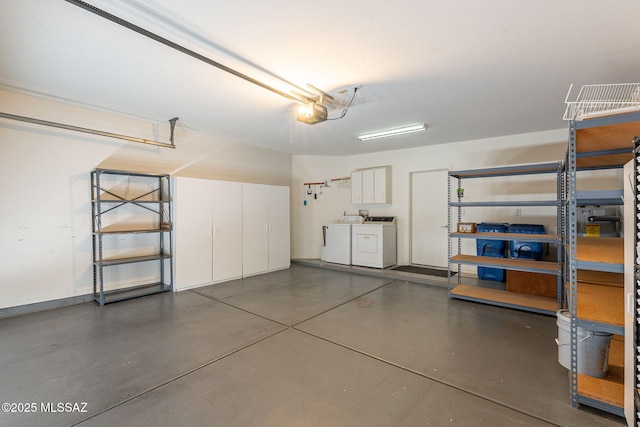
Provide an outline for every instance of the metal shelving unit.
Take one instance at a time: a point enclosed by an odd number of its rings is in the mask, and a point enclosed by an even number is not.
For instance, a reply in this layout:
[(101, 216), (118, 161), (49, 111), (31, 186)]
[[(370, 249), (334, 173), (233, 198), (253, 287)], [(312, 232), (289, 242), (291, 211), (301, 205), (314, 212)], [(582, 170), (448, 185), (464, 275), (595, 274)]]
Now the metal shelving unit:
[(631, 279), (634, 297), (630, 315), (631, 315), (630, 334), (632, 338), (630, 346), (632, 350), (629, 359), (634, 361), (629, 369), (629, 377), (632, 377), (631, 386), (624, 391), (630, 394), (629, 398), (625, 398), (625, 408), (629, 414), (627, 420), (632, 425), (640, 426), (640, 396), (639, 392), (640, 388), (640, 264), (638, 261), (640, 257), (639, 245), (640, 241), (640, 200), (637, 195), (640, 195), (640, 174), (638, 169), (640, 166), (640, 136), (634, 138), (634, 148), (633, 169), (631, 183), (632, 191), (635, 195), (633, 203), (633, 248), (631, 252), (633, 255), (633, 278)]
[[(453, 232), (452, 208), (457, 211), (456, 220), (462, 222), (462, 208), (497, 207), (556, 207), (557, 228), (562, 231), (563, 197), (563, 162), (548, 163), (470, 170), (450, 171), (448, 183), (448, 224), (449, 234), (448, 257), (448, 281), (449, 297), (546, 314), (555, 314), (563, 302), (563, 277), (562, 273), (563, 247), (561, 233), (555, 234), (490, 233), (486, 232), (468, 233)], [(531, 200), (462, 202), (462, 179), (483, 179), (536, 174), (556, 174), (556, 198), (551, 200)], [(509, 270), (556, 275), (556, 283), (557, 299), (463, 284), (461, 270), (462, 265), (503, 268)], [(476, 239), (549, 243), (557, 245), (557, 261), (539, 261), (528, 259), (497, 258), (462, 254), (462, 239)], [(451, 183), (452, 179), (456, 180), (457, 187), (457, 201), (451, 201), (452, 190)], [(452, 265), (457, 265), (457, 284), (452, 281)], [(452, 254), (452, 239), (457, 239), (457, 254)]]
[[(618, 339), (612, 340), (609, 356), (609, 375), (605, 378), (594, 378), (578, 373), (578, 327), (593, 331), (610, 333), (624, 337), (624, 290), (622, 286), (624, 273), (623, 238), (579, 237), (577, 229), (578, 207), (588, 205), (623, 205), (622, 190), (578, 191), (578, 172), (590, 170), (621, 168), (633, 157), (633, 137), (640, 132), (640, 112), (627, 113), (597, 117), (586, 120), (572, 119), (569, 123), (569, 141), (566, 171), (567, 177), (566, 255), (565, 281), (568, 292), (568, 306), (570, 318), (571, 352), (570, 387), (571, 406), (576, 407), (583, 404), (623, 416), (624, 412), (624, 381), (622, 363), (625, 349)], [(608, 278), (609, 286), (582, 279), (577, 276), (596, 274)], [(589, 305), (584, 304), (583, 300), (587, 300)]]
[(172, 244), (171, 199), (170, 176), (165, 174), (154, 174), (97, 168), (91, 172), (92, 227), (93, 231), (93, 288), (94, 300), (102, 306), (108, 303), (172, 290), (173, 265)]
[(633, 140), (634, 150), (633, 160), (627, 163), (623, 170), (624, 198), (624, 232), (625, 236), (624, 249), (624, 282), (625, 302), (624, 325), (625, 329), (624, 362), (624, 409), (625, 417), (629, 426), (640, 426), (640, 396), (638, 392), (640, 384), (638, 376), (640, 372), (639, 320), (640, 300), (640, 264), (638, 260), (640, 253), (638, 246), (640, 239), (638, 235), (640, 231), (640, 199), (636, 196), (640, 195), (640, 175), (638, 171), (640, 156), (640, 135)]

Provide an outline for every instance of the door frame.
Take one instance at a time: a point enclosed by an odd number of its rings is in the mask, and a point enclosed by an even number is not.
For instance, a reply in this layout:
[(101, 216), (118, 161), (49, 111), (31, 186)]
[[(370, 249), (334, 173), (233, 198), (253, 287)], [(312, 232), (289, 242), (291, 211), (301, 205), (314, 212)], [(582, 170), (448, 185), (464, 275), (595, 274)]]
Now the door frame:
[[(447, 180), (449, 179), (448, 172), (452, 169), (452, 165), (437, 165), (426, 169), (413, 170), (409, 172), (409, 192), (408, 196), (409, 204), (408, 214), (409, 220), (409, 263), (413, 266), (413, 241), (414, 237), (413, 232), (413, 178), (414, 174), (423, 173), (443, 171), (447, 171)], [(449, 209), (448, 205), (446, 209)]]

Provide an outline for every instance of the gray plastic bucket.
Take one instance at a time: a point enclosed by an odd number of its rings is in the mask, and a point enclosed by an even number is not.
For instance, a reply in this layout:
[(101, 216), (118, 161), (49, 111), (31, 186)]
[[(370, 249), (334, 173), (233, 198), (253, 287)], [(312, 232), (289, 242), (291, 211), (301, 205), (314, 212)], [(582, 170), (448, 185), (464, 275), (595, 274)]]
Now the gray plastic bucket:
[[(578, 373), (594, 377), (602, 378), (607, 376), (609, 352), (612, 334), (608, 333), (591, 331), (578, 327), (577, 332), (578, 343), (577, 347), (578, 367)], [(570, 319), (568, 310), (558, 310), (557, 315), (558, 337), (556, 340), (558, 347), (558, 360), (561, 365), (570, 370), (571, 365), (570, 332)]]

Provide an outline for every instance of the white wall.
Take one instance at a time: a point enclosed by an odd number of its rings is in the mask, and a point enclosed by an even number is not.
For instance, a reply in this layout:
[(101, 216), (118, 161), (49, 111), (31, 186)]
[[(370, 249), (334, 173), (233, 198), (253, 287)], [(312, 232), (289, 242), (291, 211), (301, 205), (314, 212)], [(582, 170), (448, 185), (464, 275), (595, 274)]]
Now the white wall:
[[(0, 309), (89, 294), (92, 290), (90, 171), (97, 167), (164, 173), (205, 178), (283, 185), (289, 185), (291, 177), (291, 155), (218, 140), (177, 125), (175, 139), (176, 149), (163, 148), (74, 132), (0, 118)], [(7, 91), (0, 91), (0, 111), (7, 113), (161, 141), (168, 141), (169, 123), (156, 125), (140, 120), (97, 111)]]
[[(335, 220), (345, 211), (356, 213), (359, 207), (350, 204), (350, 181), (331, 182), (329, 188), (314, 187), (317, 197), (307, 196), (303, 183), (328, 180), (349, 176), (353, 169), (386, 165), (392, 166), (393, 205), (381, 207), (369, 207), (370, 215), (393, 215), (398, 217), (398, 263), (409, 263), (409, 179), (411, 172), (439, 168), (466, 169), (514, 164), (558, 161), (565, 156), (567, 133), (566, 129), (522, 135), (344, 157), (294, 156), (216, 139), (189, 129), (179, 123), (176, 129), (176, 149), (161, 148), (4, 119), (0, 119), (0, 309), (90, 294), (92, 286), (90, 184), (89, 172), (96, 167), (167, 173), (175, 175), (291, 186), (292, 202), (292, 258), (318, 258), (322, 241), (322, 225)], [(168, 141), (168, 123), (151, 124), (147, 121), (106, 113), (17, 93), (0, 90), (0, 111), (8, 113), (162, 141)], [(488, 193), (522, 192), (523, 184), (514, 182), (492, 189)], [(606, 181), (598, 177), (588, 181), (593, 188), (607, 188)], [(473, 192), (470, 186), (465, 195), (471, 197)], [(469, 214), (469, 221), (477, 220)]]
[[(398, 264), (410, 264), (410, 232), (409, 221), (410, 199), (410, 172), (442, 168), (459, 170), (532, 163), (556, 162), (564, 159), (568, 140), (568, 128), (550, 131), (416, 148), (375, 153), (342, 158), (334, 157), (293, 156), (292, 199), (292, 225), (293, 229), (292, 258), (319, 258), (322, 241), (322, 225), (336, 220), (344, 211), (357, 213), (359, 207), (350, 203), (350, 182), (323, 189), (323, 194), (316, 199), (307, 197), (307, 206), (302, 205), (305, 194), (303, 183), (348, 176), (352, 170), (367, 167), (390, 165), (392, 169), (392, 205), (379, 207), (369, 206), (369, 215), (392, 215), (397, 217), (398, 245)], [(555, 198), (555, 176), (546, 175), (544, 186), (540, 187), (539, 178), (529, 177), (525, 180), (513, 178), (494, 184), (480, 180), (475, 183), (465, 180), (465, 201), (473, 200), (474, 194), (480, 201), (483, 196), (508, 198), (525, 192), (525, 199), (546, 198)], [(514, 223), (543, 222), (552, 233), (556, 231), (556, 220), (552, 210), (550, 216), (545, 216), (529, 208), (523, 208), (522, 217), (507, 218), (515, 214), (515, 208), (510, 210), (468, 211), (463, 218), (468, 221), (485, 221), (510, 219)], [(595, 185), (605, 185), (604, 180)]]

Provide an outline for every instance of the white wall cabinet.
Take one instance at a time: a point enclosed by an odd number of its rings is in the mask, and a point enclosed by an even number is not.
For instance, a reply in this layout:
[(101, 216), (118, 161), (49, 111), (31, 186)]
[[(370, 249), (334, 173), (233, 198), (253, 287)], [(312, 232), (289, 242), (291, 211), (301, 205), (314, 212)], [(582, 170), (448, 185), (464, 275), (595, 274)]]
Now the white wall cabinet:
[(388, 167), (381, 167), (373, 170), (374, 178), (374, 197), (373, 204), (387, 204), (391, 203), (391, 169)]
[(362, 171), (362, 204), (373, 204), (375, 201), (375, 186), (374, 179), (375, 177), (373, 169), (367, 169)]
[(275, 186), (259, 184), (243, 184), (242, 202), (243, 233), (242, 237), (243, 259), (243, 276), (248, 276), (290, 267), (290, 203), (289, 188), (284, 186)]
[(185, 289), (241, 277), (243, 269), (241, 240), (242, 232), (242, 183), (178, 177), (176, 181), (175, 209), (176, 213), (176, 289)]
[(372, 168), (353, 171), (351, 175), (352, 193), (352, 204), (391, 204), (391, 168), (387, 166), (385, 167)]
[(363, 190), (362, 186), (363, 182), (363, 176), (362, 178), (363, 171), (359, 170), (360, 171), (353, 171), (351, 174), (351, 194), (352, 204), (363, 204)]

